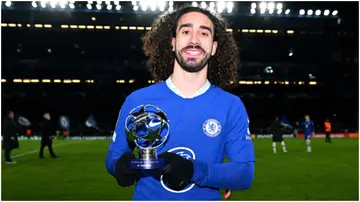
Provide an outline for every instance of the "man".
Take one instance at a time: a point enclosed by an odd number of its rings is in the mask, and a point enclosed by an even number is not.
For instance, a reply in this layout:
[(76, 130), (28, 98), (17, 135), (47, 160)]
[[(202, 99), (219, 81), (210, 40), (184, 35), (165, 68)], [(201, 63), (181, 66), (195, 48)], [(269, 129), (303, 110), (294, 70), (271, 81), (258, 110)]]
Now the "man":
[(44, 113), (43, 118), (41, 136), (41, 145), (39, 155), (40, 158), (42, 159), (46, 158), (44, 156), (44, 149), (47, 145), (50, 154), (52, 158), (56, 158), (58, 157), (54, 152), (52, 146), (52, 140), (54, 137), (56, 133), (56, 128), (54, 124), (51, 120), (50, 114), (48, 113)]
[(15, 164), (16, 162), (11, 159), (10, 154), (13, 149), (19, 148), (19, 142), (18, 142), (16, 126), (14, 119), (14, 113), (13, 111), (9, 111), (6, 113), (6, 117), (4, 117), (4, 120), (2, 128), (3, 141), (2, 142), (2, 147), (5, 151), (4, 150), (4, 155), (5, 163), (8, 164)]
[(311, 140), (310, 142), (311, 137), (315, 135), (315, 126), (312, 120), (310, 120), (310, 116), (309, 115), (305, 115), (305, 120), (300, 126), (304, 128), (304, 138), (306, 143), (307, 149), (306, 151), (309, 152), (311, 152)]
[[(131, 186), (136, 182), (133, 200), (221, 200), (221, 195), (219, 189), (242, 190), (248, 189), (252, 183), (254, 175), (254, 150), (249, 129), (249, 121), (247, 113), (242, 101), (237, 97), (222, 90), (218, 86), (223, 87), (236, 79), (239, 53), (235, 41), (230, 33), (226, 32), (226, 22), (205, 10), (194, 7), (184, 7), (170, 13), (160, 16), (155, 22), (151, 30), (144, 36), (144, 47), (145, 55), (149, 57), (147, 64), (148, 69), (156, 80), (167, 80), (133, 92), (127, 97), (121, 108), (113, 137), (106, 159), (106, 168), (122, 187)], [(130, 169), (127, 163), (133, 158), (132, 149), (127, 142), (124, 127), (126, 117), (131, 110), (142, 104), (152, 104), (163, 110), (170, 121), (170, 137), (164, 147), (157, 151), (160, 158), (166, 159), (167, 164), (164, 169), (155, 170), (149, 173)], [(226, 155), (230, 159), (228, 163), (222, 164)]]
[(273, 136), (272, 137), (272, 141), (273, 151), (275, 155), (276, 153), (276, 142), (280, 142), (281, 145), (284, 153), (287, 153), (286, 146), (283, 137), (283, 133), (281, 127), (286, 125), (284, 125), (282, 124), (277, 116), (276, 116), (274, 120), (272, 122), (270, 128), (271, 131)]
[(324, 123), (325, 133), (326, 135), (325, 142), (330, 143), (331, 143), (330, 135), (331, 133), (331, 121), (330, 123), (329, 119), (326, 119)]

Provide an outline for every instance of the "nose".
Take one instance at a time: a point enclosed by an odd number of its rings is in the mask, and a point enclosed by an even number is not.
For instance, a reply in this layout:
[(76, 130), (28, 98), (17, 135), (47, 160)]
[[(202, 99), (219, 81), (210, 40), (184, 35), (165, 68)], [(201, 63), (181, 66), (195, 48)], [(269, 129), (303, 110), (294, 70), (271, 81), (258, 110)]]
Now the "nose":
[(193, 32), (190, 39), (190, 44), (195, 45), (199, 45), (199, 38), (196, 32)]

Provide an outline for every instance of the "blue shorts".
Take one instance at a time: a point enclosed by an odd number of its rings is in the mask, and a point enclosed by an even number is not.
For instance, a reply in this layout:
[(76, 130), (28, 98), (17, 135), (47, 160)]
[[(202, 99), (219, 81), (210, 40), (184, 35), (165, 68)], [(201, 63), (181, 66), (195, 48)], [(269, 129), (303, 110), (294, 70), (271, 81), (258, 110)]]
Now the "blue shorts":
[(305, 134), (305, 140), (310, 139), (311, 139), (311, 135), (309, 135)]

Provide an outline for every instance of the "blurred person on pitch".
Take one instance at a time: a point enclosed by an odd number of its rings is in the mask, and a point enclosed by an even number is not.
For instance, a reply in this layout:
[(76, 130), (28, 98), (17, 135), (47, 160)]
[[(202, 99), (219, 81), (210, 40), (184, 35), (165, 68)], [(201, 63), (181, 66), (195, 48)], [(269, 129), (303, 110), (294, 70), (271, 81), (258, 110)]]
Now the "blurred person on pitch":
[(315, 126), (313, 121), (311, 120), (309, 115), (305, 115), (305, 121), (300, 124), (301, 125), (299, 126), (304, 128), (304, 137), (307, 148), (306, 152), (310, 152), (312, 151), (311, 146), (311, 137), (315, 135)]
[(326, 137), (325, 138), (325, 142), (331, 143), (330, 134), (331, 136), (331, 121), (330, 123), (329, 119), (326, 119), (324, 123)]
[(276, 143), (279, 142), (280, 142), (281, 145), (284, 153), (288, 153), (287, 152), (285, 144), (283, 137), (282, 124), (277, 116), (276, 116), (274, 120), (273, 120), (271, 124), (270, 129), (272, 133), (272, 143), (274, 155), (276, 152)]
[(43, 116), (42, 128), (41, 133), (41, 146), (39, 154), (39, 157), (43, 159), (44, 157), (45, 159), (43, 152), (45, 147), (47, 146), (49, 150), (49, 152), (52, 158), (56, 158), (59, 156), (55, 154), (52, 147), (52, 140), (53, 140), (56, 133), (56, 128), (54, 124), (51, 120), (50, 114), (49, 113), (45, 113)]
[(4, 150), (5, 162), (7, 164), (15, 164), (16, 162), (11, 159), (10, 154), (13, 149), (19, 148), (19, 144), (17, 136), (18, 136), (16, 128), (16, 124), (14, 120), (14, 112), (12, 111), (8, 111), (5, 116), (2, 128), (2, 137), (3, 135), (2, 147), (5, 151)]

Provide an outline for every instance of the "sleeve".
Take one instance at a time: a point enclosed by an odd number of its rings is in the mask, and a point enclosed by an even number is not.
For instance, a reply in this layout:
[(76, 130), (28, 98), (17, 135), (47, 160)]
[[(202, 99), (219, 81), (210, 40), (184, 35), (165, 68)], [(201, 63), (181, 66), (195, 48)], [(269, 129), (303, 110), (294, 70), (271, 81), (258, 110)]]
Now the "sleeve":
[(208, 165), (198, 160), (194, 160), (194, 170), (193, 181), (200, 186), (207, 186), (221, 189), (242, 190), (250, 188), (254, 177), (254, 164), (255, 160), (254, 149), (249, 128), (249, 121), (247, 113), (243, 104), (239, 98), (233, 104), (228, 114), (227, 139), (225, 145), (225, 152), (230, 162), (223, 164), (218, 164)]
[(132, 152), (132, 150), (129, 146), (126, 136), (125, 129), (125, 120), (128, 114), (132, 109), (131, 106), (133, 106), (130, 97), (127, 97), (120, 110), (113, 135), (110, 144), (108, 152), (106, 156), (105, 162), (107, 171), (113, 176), (115, 176), (115, 168), (116, 162), (124, 153), (128, 152)]

